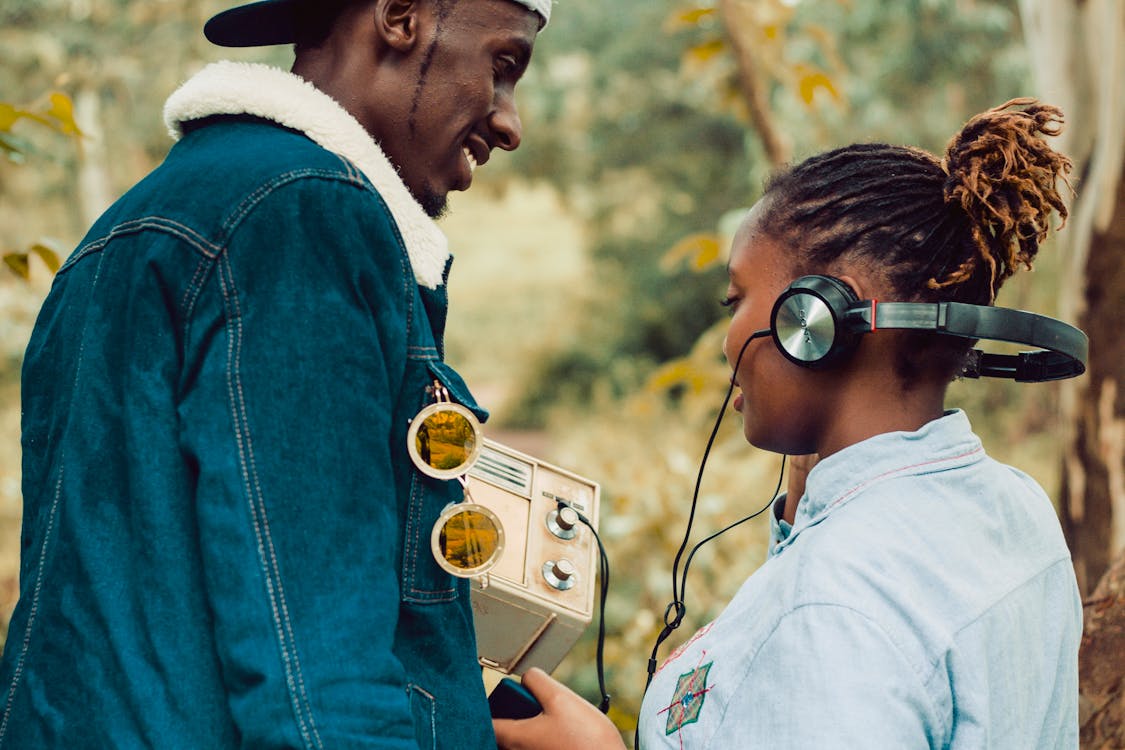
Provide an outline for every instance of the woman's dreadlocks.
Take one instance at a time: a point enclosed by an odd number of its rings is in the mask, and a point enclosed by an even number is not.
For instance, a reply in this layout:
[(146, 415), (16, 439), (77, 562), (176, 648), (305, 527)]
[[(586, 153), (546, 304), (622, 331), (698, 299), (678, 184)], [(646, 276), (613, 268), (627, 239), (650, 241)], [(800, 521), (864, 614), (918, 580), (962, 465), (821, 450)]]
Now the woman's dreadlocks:
[[(899, 299), (906, 301), (955, 301), (991, 305), (1002, 283), (1021, 266), (1030, 268), (1049, 227), (1050, 214), (1057, 211), (1064, 224), (1068, 213), (1056, 186), (1060, 178), (1065, 182), (1072, 163), (1042, 139), (1060, 133), (1063, 116), (1058, 108), (1028, 99), (1015, 99), (971, 119), (951, 141), (942, 160), (920, 149), (882, 144), (856, 144), (815, 156), (773, 177), (766, 186), (763, 225), (778, 240), (794, 248), (796, 266), (800, 274), (831, 269), (840, 261), (860, 263), (886, 278)], [(911, 335), (899, 363), (900, 374), (908, 380), (935, 365), (956, 376), (971, 342), (922, 334)]]

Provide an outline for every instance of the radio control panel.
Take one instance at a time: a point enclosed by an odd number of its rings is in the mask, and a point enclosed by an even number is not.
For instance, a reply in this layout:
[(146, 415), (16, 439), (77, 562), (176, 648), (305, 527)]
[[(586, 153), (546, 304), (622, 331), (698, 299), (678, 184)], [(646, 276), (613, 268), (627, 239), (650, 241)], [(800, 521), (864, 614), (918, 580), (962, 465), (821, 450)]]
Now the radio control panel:
[(480, 456), (469, 473), (469, 490), (474, 501), (493, 511), (501, 519), (506, 541), (500, 560), (485, 577), (472, 580), (472, 603), (480, 664), (506, 674), (521, 674), (534, 665), (551, 672), (573, 646), (592, 619), (595, 600), (598, 546), (592, 533), (579, 518), (579, 513), (596, 526), (601, 492), (597, 483), (485, 438)]

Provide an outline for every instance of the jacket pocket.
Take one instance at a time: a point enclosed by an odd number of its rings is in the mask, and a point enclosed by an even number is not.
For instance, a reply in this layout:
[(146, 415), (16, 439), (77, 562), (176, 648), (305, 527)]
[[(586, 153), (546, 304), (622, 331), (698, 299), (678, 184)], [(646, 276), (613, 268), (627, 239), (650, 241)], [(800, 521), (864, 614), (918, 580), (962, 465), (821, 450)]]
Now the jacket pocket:
[(482, 424), (489, 418), (489, 412), (481, 407), (475, 400), (461, 376), (452, 368), (440, 360), (433, 359), (427, 361), (427, 367), (431, 375), (443, 385), (449, 392), (452, 400), (468, 408)]
[(411, 683), (407, 687), (414, 726), (415, 739), (420, 750), (436, 750), (436, 707), (433, 695), (418, 686)]
[[(412, 465), (409, 497), (406, 513), (401, 593), (403, 602), (420, 603), (437, 603), (451, 601), (457, 598), (457, 579), (441, 568), (434, 559), (431, 544), (431, 536), (434, 524), (443, 509), (448, 505), (463, 500), (463, 488), (456, 479), (441, 480), (425, 475)], [(439, 359), (425, 360), (424, 369), (419, 374), (431, 386), (436, 379), (448, 392), (451, 400), (467, 408), (483, 423), (488, 417), (488, 412), (478, 405), (459, 374)], [(432, 391), (427, 389), (419, 399), (418, 410), (433, 402)]]

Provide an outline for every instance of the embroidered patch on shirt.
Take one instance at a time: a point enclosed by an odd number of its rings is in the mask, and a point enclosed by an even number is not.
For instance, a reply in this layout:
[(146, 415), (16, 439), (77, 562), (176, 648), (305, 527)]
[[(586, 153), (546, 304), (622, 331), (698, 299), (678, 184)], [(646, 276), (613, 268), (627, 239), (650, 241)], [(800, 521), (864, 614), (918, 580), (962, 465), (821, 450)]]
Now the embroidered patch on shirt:
[(711, 688), (707, 684), (707, 677), (713, 661), (679, 676), (673, 696), (673, 702), (660, 713), (667, 712), (666, 736), (679, 731), (685, 726), (698, 721), (707, 693)]

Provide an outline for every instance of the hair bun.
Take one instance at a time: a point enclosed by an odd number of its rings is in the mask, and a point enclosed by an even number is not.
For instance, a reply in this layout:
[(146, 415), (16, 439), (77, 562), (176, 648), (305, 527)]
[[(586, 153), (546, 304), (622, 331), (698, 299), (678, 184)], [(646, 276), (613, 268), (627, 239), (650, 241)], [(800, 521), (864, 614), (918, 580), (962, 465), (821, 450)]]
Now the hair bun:
[(1042, 136), (1056, 136), (1062, 131), (1063, 113), (1059, 108), (1028, 98), (1018, 98), (973, 117), (949, 143), (941, 165), (947, 176), (944, 187), (946, 205), (956, 206), (968, 216), (971, 230), (979, 255), (971, 257), (944, 279), (932, 279), (929, 286), (937, 288), (959, 283), (973, 274), (982, 259), (991, 271), (990, 289), (993, 299), (1000, 285), (1021, 265), (1030, 268), (1039, 246), (1048, 233), (1051, 213), (1057, 211), (1061, 220), (1059, 228), (1066, 223), (1067, 210), (1057, 188), (1059, 178), (1065, 183), (1072, 164), (1068, 158), (1052, 149)]

